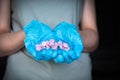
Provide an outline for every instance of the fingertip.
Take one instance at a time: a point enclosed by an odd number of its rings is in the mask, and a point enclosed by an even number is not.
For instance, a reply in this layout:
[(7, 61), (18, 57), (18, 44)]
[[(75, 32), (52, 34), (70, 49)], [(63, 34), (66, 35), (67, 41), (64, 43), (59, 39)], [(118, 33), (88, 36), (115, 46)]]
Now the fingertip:
[(54, 50), (52, 56), (52, 58), (55, 58), (57, 56), (57, 52), (58, 51)]
[(55, 63), (58, 63), (58, 61), (57, 57), (53, 59)]
[(63, 53), (62, 54), (65, 60), (65, 63), (69, 64), (70, 63), (73, 61), (71, 57), (67, 51), (63, 51)]
[(74, 52), (76, 56), (76, 60), (79, 59), (81, 52), (79, 50), (75, 50)]
[(68, 52), (72, 59), (75, 60), (76, 58), (76, 56), (74, 52), (70, 50), (69, 52)]
[(41, 52), (44, 57), (46, 54), (46, 50), (44, 48)]
[(38, 56), (39, 56), (41, 60), (44, 60), (45, 54), (46, 53), (44, 49), (38, 52)]
[(52, 50), (50, 49), (46, 50), (45, 51), (45, 55), (43, 60), (48, 61), (51, 59), (52, 55)]
[(64, 57), (62, 55), (58, 55), (57, 59), (58, 57), (58, 62), (61, 63), (65, 62), (64, 61)]
[(43, 56), (40, 50), (37, 54), (37, 57), (39, 57), (39, 60), (43, 60)]

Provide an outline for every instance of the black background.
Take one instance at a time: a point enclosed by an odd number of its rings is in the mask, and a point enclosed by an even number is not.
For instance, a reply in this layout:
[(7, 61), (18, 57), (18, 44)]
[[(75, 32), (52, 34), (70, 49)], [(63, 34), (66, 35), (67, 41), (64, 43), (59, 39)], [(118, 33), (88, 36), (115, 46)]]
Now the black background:
[[(120, 54), (119, 50), (120, 50), (119, 46), (120, 36), (119, 26), (114, 26), (116, 25), (112, 22), (114, 22), (117, 20), (113, 19), (113, 16), (117, 15), (113, 9), (113, 1), (111, 0), (96, 0), (95, 3), (96, 1), (96, 6), (97, 20), (97, 24), (100, 38), (99, 45), (98, 49), (92, 53), (90, 54), (92, 61), (92, 65), (93, 69), (92, 72), (93, 80), (120, 80), (119, 73), (120, 75), (120, 65), (119, 67), (120, 63), (120, 58), (119, 54)], [(112, 14), (115, 13), (115, 15)]]
[[(120, 38), (118, 26), (115, 26), (113, 23), (113, 12), (114, 14), (112, 2), (114, 1), (110, 0), (95, 0), (96, 7), (97, 23), (100, 39), (99, 44), (99, 46), (94, 52), (90, 53), (90, 55), (92, 62), (92, 74), (93, 80), (120, 80), (118, 75), (120, 72), (120, 68), (119, 63), (120, 65), (119, 58), (120, 56), (119, 55), (120, 51), (119, 53), (119, 44), (118, 42), (120, 41), (119, 36)], [(4, 72), (6, 64), (6, 57), (2, 57), (4, 58), (0, 58), (0, 80), (1, 80), (4, 74)]]

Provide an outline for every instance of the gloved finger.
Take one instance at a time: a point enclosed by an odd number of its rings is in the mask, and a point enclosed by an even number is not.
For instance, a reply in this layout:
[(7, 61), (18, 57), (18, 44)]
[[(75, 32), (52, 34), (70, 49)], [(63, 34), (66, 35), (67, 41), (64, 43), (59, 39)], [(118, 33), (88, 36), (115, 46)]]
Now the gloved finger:
[(65, 63), (69, 64), (70, 63), (73, 61), (71, 57), (67, 51), (63, 50), (62, 53), (63, 58), (64, 56), (65, 62)]
[(58, 63), (58, 61), (57, 57), (53, 59), (55, 63)]
[(47, 61), (51, 59), (52, 57), (53, 50), (52, 49), (48, 49), (48, 51), (46, 48), (45, 53), (46, 53), (43, 59), (43, 60)]
[(62, 55), (58, 55), (55, 59), (54, 57), (54, 61), (57, 63), (63, 63), (64, 61), (64, 57)]
[(75, 55), (76, 55), (76, 59), (78, 59), (79, 58), (82, 51), (82, 48), (84, 47), (80, 46), (76, 46), (73, 51), (74, 51)]
[(79, 35), (77, 38), (76, 36), (76, 41), (72, 42), (74, 47), (73, 46), (73, 51), (75, 54), (77, 59), (78, 58), (79, 58), (81, 53), (83, 49), (83, 44), (81, 39)]
[[(51, 30), (47, 25), (40, 22), (36, 20), (32, 20), (32, 21), (28, 23), (28, 24), (23, 27), (23, 31), (24, 31), (26, 35), (29, 34), (38, 34), (39, 32), (39, 36), (42, 37), (46, 34), (50, 32)], [(43, 33), (44, 31), (44, 35)]]
[[(73, 35), (74, 33), (74, 32), (76, 29), (77, 28), (73, 25), (66, 22), (61, 22), (61, 23), (57, 25), (54, 29), (56, 36), (60, 39), (66, 41), (71, 41), (73, 37), (72, 33)], [(66, 32), (66, 30), (67, 30), (67, 31)]]
[[(76, 29), (76, 27), (72, 24), (70, 24), (66, 22), (62, 22), (58, 24), (54, 29), (55, 30), (64, 30), (65, 31), (72, 28), (72, 29)], [(68, 26), (69, 26), (69, 27), (68, 28)]]
[(53, 50), (52, 57), (53, 58), (55, 58), (57, 55), (57, 50)]
[(37, 56), (36, 53), (37, 53), (34, 46), (35, 44), (33, 41), (27, 38), (24, 39), (25, 45), (25, 46), (28, 52), (35, 58)]
[(37, 60), (43, 60), (43, 56), (41, 51), (38, 51), (37, 54)]
[(43, 59), (44, 58), (46, 54), (46, 50), (44, 49), (42, 49), (42, 50), (38, 52), (38, 56), (39, 56), (42, 61)]
[(72, 59), (72, 60), (76, 60), (77, 58), (76, 54), (75, 54), (71, 49), (68, 53)]
[(74, 36), (74, 40), (73, 38), (72, 43), (75, 47), (83, 46), (82, 40), (79, 34), (78, 36)]
[(80, 53), (81, 53), (83, 49), (83, 45), (81, 40), (79, 39), (81, 38), (77, 39), (76, 38), (76, 42), (73, 42), (74, 46), (73, 50), (78, 58), (79, 56), (80, 58)]
[(47, 24), (43, 24), (42, 22), (41, 26), (42, 26), (41, 30), (42, 30), (41, 34), (42, 33), (41, 35), (43, 35), (43, 31), (45, 35), (44, 36), (49, 33), (51, 33), (51, 29)]

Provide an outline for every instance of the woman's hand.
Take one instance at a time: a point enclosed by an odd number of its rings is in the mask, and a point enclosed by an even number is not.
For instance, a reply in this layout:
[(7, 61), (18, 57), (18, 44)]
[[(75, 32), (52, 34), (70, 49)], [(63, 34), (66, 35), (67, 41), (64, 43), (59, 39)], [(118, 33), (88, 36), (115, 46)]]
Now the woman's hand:
[(40, 52), (35, 49), (35, 45), (41, 43), (45, 37), (46, 35), (47, 37), (47, 33), (48, 35), (51, 31), (51, 29), (46, 25), (35, 20), (33, 20), (29, 23), (24, 27), (23, 26), (23, 31), (24, 31), (26, 38), (25, 36), (24, 43), (26, 48), (29, 53), (33, 56), (35, 60), (43, 60), (43, 57), (47, 54), (46, 51), (42, 50), (44, 51)]
[[(74, 25), (66, 23), (67, 22), (63, 22), (59, 24), (54, 30), (55, 34), (58, 38), (59, 40), (63, 41), (63, 42), (68, 44), (69, 48), (69, 50), (68, 51), (64, 50), (58, 50), (58, 56), (53, 60), (58, 63), (64, 62), (66, 63), (70, 63), (75, 60), (76, 60), (80, 57), (81, 51), (82, 53), (83, 47), (82, 40), (79, 33), (77, 31), (76, 27)], [(63, 56), (64, 60), (63, 62), (63, 60), (62, 58), (61, 60), (61, 56)]]

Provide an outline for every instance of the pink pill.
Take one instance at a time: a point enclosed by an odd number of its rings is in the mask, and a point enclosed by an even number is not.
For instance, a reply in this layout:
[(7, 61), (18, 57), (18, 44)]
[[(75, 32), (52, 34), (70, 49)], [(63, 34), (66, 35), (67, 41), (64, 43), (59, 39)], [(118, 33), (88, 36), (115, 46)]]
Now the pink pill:
[(44, 47), (46, 46), (46, 42), (44, 41), (40, 44)]
[(51, 47), (47, 46), (44, 48), (48, 49)]
[(53, 46), (51, 46), (52, 49), (57, 50), (58, 46), (58, 43), (56, 41)]
[(69, 49), (71, 48), (67, 47), (63, 50), (69, 51)]
[(58, 46), (62, 49), (64, 49), (63, 45), (60, 45)]
[(54, 43), (56, 41), (54, 39), (50, 39), (49, 42)]
[(63, 47), (66, 47), (64, 48), (68, 47), (68, 44), (67, 43), (63, 43)]
[(49, 46), (53, 46), (54, 44), (54, 42), (53, 41), (49, 41)]
[(57, 50), (57, 47), (55, 46), (50, 47), (54, 50)]
[(37, 44), (36, 43), (35, 47), (37, 51), (40, 51), (42, 49), (41, 45)]
[(49, 41), (46, 41), (46, 44), (49, 45)]
[(62, 45), (62, 41), (58, 41), (58, 45)]
[(58, 43), (56, 41), (54, 45), (57, 47), (58, 47)]

